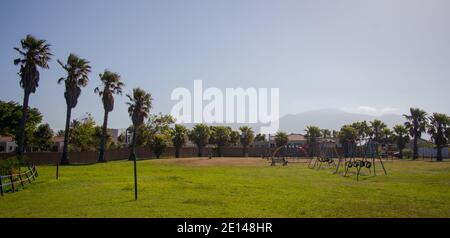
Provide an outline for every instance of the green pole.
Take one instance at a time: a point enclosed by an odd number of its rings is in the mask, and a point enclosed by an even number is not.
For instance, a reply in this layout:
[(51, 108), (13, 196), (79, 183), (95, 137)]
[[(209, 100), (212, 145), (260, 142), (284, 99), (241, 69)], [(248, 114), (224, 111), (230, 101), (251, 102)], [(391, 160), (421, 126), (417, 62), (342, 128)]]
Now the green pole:
[(134, 188), (135, 192), (135, 200), (139, 199), (138, 198), (137, 185), (137, 176), (136, 161), (136, 157), (135, 153), (133, 153), (134, 167), (134, 180), (135, 190)]

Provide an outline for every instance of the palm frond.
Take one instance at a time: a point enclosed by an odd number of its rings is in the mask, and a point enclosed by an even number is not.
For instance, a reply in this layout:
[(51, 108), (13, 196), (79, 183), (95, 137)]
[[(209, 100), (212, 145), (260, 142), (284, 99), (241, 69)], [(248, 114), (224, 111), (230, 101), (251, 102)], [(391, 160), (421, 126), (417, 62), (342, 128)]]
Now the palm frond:
[(59, 78), (57, 82), (59, 83), (57, 84), (61, 84), (64, 80), (65, 81), (66, 78), (62, 77), (60, 78)]

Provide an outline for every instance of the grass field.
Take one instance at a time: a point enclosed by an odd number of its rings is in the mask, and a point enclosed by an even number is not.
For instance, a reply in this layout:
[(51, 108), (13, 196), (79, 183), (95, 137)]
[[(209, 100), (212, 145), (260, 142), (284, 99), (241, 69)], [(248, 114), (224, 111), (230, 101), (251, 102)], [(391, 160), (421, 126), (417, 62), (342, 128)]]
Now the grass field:
[(344, 177), (332, 174), (331, 170), (311, 170), (303, 163), (272, 167), (268, 166), (267, 161), (257, 158), (215, 158), (211, 160), (195, 158), (191, 159), (168, 159), (138, 161), (139, 200), (134, 202), (132, 162), (120, 161), (89, 165), (60, 167), (60, 180), (55, 180), (55, 166), (38, 166), (39, 175), (36, 182), (15, 193), (7, 193), (4, 197), (0, 197), (0, 217), (450, 217), (450, 162), (400, 161), (386, 161), (389, 176), (364, 176), (358, 183), (354, 177)]

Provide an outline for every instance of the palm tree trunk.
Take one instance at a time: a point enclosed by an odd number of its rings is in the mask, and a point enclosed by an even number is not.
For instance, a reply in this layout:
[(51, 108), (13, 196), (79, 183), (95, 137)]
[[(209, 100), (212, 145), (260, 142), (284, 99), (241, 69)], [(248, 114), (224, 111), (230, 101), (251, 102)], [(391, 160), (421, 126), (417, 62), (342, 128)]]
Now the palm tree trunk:
[(106, 162), (105, 157), (104, 159), (106, 141), (107, 133), (108, 114), (108, 113), (105, 109), (104, 116), (104, 118), (102, 130), (102, 135), (100, 145), (100, 149), (98, 162)]
[(180, 154), (180, 147), (178, 146), (176, 146), (175, 151), (176, 149), (175, 154), (176, 158), (179, 158)]
[(222, 146), (218, 146), (218, 156), (221, 157), (222, 157)]
[(197, 148), (198, 146), (198, 157), (202, 157), (202, 146), (198, 145)]
[(138, 199), (137, 184), (137, 166), (136, 162), (137, 160), (135, 152), (135, 145), (137, 129), (135, 128), (138, 126), (134, 125), (133, 126), (133, 136), (131, 148), (131, 152), (130, 155), (129, 160), (133, 160), (134, 168), (134, 183), (135, 187), (134, 191), (135, 199), (136, 201)]
[(437, 145), (437, 161), (441, 161), (443, 160), (442, 155), (442, 150), (441, 145)]
[(403, 148), (401, 147), (399, 147), (399, 158), (402, 159), (403, 159)]
[(135, 150), (136, 134), (137, 132), (136, 127), (137, 126), (133, 125), (133, 134), (131, 147), (129, 161), (134, 160), (134, 159), (136, 156)]
[(28, 109), (29, 99), (30, 93), (25, 90), (24, 95), (22, 110), (22, 116), (19, 127), (19, 131), (18, 138), (19, 136), (18, 147), (18, 151), (17, 151), (20, 156), (22, 156), (25, 150), (25, 130), (26, 122), (28, 115)]
[(247, 146), (245, 145), (243, 145), (243, 156), (245, 157), (246, 152), (247, 150)]
[(418, 158), (418, 140), (417, 136), (414, 136), (413, 143), (413, 158), (414, 160)]
[(64, 165), (69, 164), (68, 157), (68, 145), (70, 130), (71, 111), (72, 109), (68, 106), (67, 105), (66, 120), (65, 131), (64, 136), (63, 153), (62, 152), (61, 164)]

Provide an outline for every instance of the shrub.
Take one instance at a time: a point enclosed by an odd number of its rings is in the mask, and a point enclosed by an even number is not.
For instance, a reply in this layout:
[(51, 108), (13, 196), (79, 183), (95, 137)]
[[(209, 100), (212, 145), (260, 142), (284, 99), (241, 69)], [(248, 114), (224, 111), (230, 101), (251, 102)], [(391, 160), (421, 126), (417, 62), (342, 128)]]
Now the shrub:
[(404, 160), (406, 158), (412, 158), (413, 153), (411, 149), (403, 149), (403, 156)]
[(5, 175), (17, 172), (24, 163), (24, 158), (22, 158), (19, 156), (13, 156), (6, 159), (0, 160), (0, 175)]

